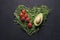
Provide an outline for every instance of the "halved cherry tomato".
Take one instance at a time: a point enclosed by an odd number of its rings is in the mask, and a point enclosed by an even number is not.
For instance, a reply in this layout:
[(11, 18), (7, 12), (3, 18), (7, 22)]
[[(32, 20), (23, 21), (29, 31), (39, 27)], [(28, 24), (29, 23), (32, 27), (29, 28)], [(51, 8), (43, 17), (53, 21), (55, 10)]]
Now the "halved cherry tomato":
[(24, 9), (22, 9), (22, 13), (25, 14), (26, 12), (26, 10)]
[(20, 17), (24, 17), (24, 15), (21, 11), (20, 16)]
[(28, 23), (28, 28), (31, 29), (32, 27), (32, 23)]
[(28, 16), (27, 12), (25, 15), (25, 18), (29, 17)]
[(25, 19), (27, 23), (28, 22), (30, 21), (30, 18), (27, 18)]

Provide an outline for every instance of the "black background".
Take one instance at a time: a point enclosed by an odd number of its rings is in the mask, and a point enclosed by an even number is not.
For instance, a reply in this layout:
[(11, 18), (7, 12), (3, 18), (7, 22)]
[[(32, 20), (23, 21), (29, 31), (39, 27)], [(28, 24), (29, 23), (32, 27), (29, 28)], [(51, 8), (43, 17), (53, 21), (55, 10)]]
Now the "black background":
[[(58, 0), (0, 0), (0, 40), (60, 40), (60, 7), (59, 3), (60, 1)], [(32, 8), (34, 6), (39, 6), (43, 4), (48, 6), (48, 7), (52, 9), (52, 11), (50, 13), (46, 22), (47, 24), (41, 28), (39, 32), (31, 36), (28, 36), (25, 32), (20, 29), (20, 26), (17, 25), (13, 23), (13, 18), (14, 20), (13, 15), (14, 11), (17, 6), (21, 4), (24, 5), (30, 8)]]

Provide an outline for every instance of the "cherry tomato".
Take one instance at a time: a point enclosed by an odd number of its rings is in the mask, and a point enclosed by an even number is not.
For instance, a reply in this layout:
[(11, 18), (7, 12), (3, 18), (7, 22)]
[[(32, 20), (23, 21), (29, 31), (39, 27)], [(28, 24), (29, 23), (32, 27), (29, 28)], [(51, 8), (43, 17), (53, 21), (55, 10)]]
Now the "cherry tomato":
[(29, 17), (28, 16), (27, 12), (25, 15), (25, 18)]
[(31, 29), (32, 27), (32, 23), (28, 23), (28, 28)]
[(24, 17), (24, 14), (22, 13), (20, 13), (20, 17)]
[(24, 21), (25, 21), (25, 17), (22, 17), (21, 20)]
[(22, 9), (22, 13), (25, 14), (26, 12), (26, 10), (24, 9)]
[(30, 18), (27, 18), (25, 19), (27, 23), (28, 22), (30, 21)]

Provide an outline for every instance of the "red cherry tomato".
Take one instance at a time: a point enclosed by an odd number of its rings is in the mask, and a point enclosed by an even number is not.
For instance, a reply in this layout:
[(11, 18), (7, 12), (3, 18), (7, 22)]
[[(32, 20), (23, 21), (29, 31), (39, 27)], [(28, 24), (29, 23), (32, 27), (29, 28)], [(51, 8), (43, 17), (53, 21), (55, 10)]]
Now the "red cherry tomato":
[(28, 23), (28, 27), (29, 29), (32, 28), (32, 23)]
[(22, 13), (25, 14), (26, 12), (26, 10), (24, 9), (22, 9)]
[(25, 18), (29, 17), (28, 16), (27, 12), (25, 15)]
[(25, 21), (25, 17), (22, 17), (21, 20), (24, 21)]
[(20, 13), (20, 17), (24, 17), (24, 14), (22, 13)]
[(30, 21), (30, 18), (27, 18), (25, 19), (27, 23), (28, 22)]

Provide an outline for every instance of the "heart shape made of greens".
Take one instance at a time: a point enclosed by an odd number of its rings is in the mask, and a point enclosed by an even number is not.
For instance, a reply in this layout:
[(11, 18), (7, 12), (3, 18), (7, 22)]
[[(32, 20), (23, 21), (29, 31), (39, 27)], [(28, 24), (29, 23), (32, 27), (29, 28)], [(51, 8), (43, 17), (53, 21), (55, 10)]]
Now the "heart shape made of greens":
[[(24, 5), (20, 5), (16, 9), (14, 13), (15, 19), (14, 20), (15, 22), (18, 23), (22, 29), (23, 30), (29, 35), (31, 35), (39, 31), (40, 28), (41, 28), (41, 25), (45, 23), (45, 21), (50, 10), (46, 5), (42, 5), (42, 6), (36, 6), (30, 9), (31, 8), (25, 7)], [(25, 14), (27, 15), (25, 16)], [(24, 12), (26, 12), (24, 13)], [(24, 15), (23, 14), (24, 14)], [(25, 18), (26, 17), (26, 18)], [(26, 22), (27, 21), (27, 22)]]

